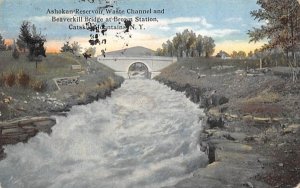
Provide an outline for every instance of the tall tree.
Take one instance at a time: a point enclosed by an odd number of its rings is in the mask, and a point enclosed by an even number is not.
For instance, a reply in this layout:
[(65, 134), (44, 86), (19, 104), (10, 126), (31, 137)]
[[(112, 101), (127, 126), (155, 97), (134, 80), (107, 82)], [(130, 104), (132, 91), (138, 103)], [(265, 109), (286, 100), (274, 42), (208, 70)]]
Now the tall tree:
[(207, 57), (211, 56), (214, 52), (215, 44), (213, 38), (205, 36), (204, 37), (200, 35), (197, 36), (192, 30), (190, 31), (187, 29), (182, 32), (183, 33), (178, 33), (173, 37), (172, 41), (168, 40), (167, 42), (162, 44), (162, 48), (157, 49), (157, 54), (159, 54), (165, 56), (172, 56), (176, 55), (178, 57), (183, 57), (184, 53), (187, 57), (201, 56), (204, 55)]
[(231, 54), (231, 57), (235, 59), (236, 58), (238, 58), (238, 52), (237, 51), (233, 51)]
[(42, 56), (46, 57), (46, 50), (44, 46), (45, 41), (46, 43), (46, 38), (42, 34), (37, 32), (36, 27), (33, 23), (32, 27), (31, 24), (27, 21), (23, 21), (23, 22), (21, 25), (20, 30), (19, 41), (22, 41), (22, 43), (26, 44), (26, 48), (28, 48), (29, 52), (28, 57), (30, 61), (35, 61), (36, 63), (36, 70), (38, 61), (40, 61)]
[(6, 46), (5, 41), (0, 33), (0, 51), (5, 51), (6, 50)]
[(249, 30), (248, 34), (250, 38), (250, 42), (256, 42), (264, 39), (268, 39), (268, 44), (264, 45), (263, 49), (281, 48), (286, 54), (287, 59), (290, 51), (293, 57), (297, 45), (300, 41), (300, 3), (296, 0), (258, 0), (257, 3), (261, 8), (260, 9), (251, 11), (250, 13), (255, 20), (261, 21), (265, 21), (266, 24), (264, 24), (259, 28), (253, 28), (253, 30)]
[(96, 53), (96, 47), (90, 47), (84, 50), (86, 51), (83, 53), (90, 54), (92, 56), (94, 56)]
[(191, 56), (191, 54), (193, 50), (192, 49), (194, 48), (196, 41), (197, 38), (195, 33), (191, 30), (188, 35), (188, 38), (186, 43), (187, 55), (187, 56)]
[(174, 55), (174, 48), (173, 44), (169, 39), (166, 43), (167, 47), (167, 55), (171, 57)]
[(26, 52), (24, 51), (26, 51), (26, 47), (27, 47), (25, 42), (18, 38), (16, 43), (20, 51)]
[(36, 69), (37, 67), (37, 61), (40, 61), (40, 57), (38, 56), (42, 56), (46, 57), (45, 53), (46, 49), (45, 50), (44, 44), (46, 41), (45, 36), (44, 36), (40, 33), (37, 32), (36, 27), (33, 23), (32, 27), (29, 40), (27, 44), (27, 45), (29, 49), (29, 54), (28, 56), (30, 60), (35, 60), (36, 62)]
[(242, 51), (239, 51), (237, 55), (238, 55), (238, 58), (242, 59), (246, 58), (246, 52)]
[(254, 54), (253, 53), (251, 50), (248, 54), (248, 57), (251, 58), (252, 58)]
[(65, 42), (61, 48), (60, 52), (69, 52), (73, 53), (73, 50), (69, 43), (69, 41), (66, 42), (66, 44)]
[(204, 35), (203, 42), (203, 48), (205, 55), (206, 59), (207, 58), (213, 54), (215, 50), (215, 44), (213, 38), (205, 36)]
[(159, 47), (156, 51), (156, 55), (159, 56), (163, 56), (163, 50), (160, 48)]
[(75, 55), (79, 55), (81, 52), (82, 48), (78, 42), (74, 41), (71, 45), (71, 47), (73, 51), (73, 52)]
[(46, 41), (45, 37), (41, 35), (37, 35), (37, 36), (31, 38), (30, 42), (27, 45), (29, 49), (29, 53), (28, 57), (30, 61), (35, 61), (36, 63), (36, 68), (37, 70), (38, 61), (41, 61), (42, 56), (45, 57), (46, 57), (46, 48), (45, 50), (44, 44)]
[(32, 35), (30, 31), (30, 23), (27, 21), (23, 21), (20, 28), (20, 32), (19, 37), (17, 41), (17, 44), (19, 48), (23, 49), (28, 48), (28, 44), (29, 44), (32, 38)]
[(182, 57), (183, 53), (182, 34), (180, 33), (176, 33), (176, 35), (173, 39), (172, 42), (173, 40), (174, 49), (175, 47), (177, 57)]
[(200, 34), (197, 36), (196, 43), (196, 49), (198, 53), (199, 57), (202, 56), (203, 52), (203, 38)]
[(191, 52), (191, 48), (192, 46), (196, 41), (196, 34), (192, 31), (190, 31), (187, 29), (182, 32), (182, 42), (181, 40), (183, 47), (183, 49), (187, 57), (189, 57)]
[(168, 47), (166, 43), (163, 43), (162, 46), (162, 54), (163, 56), (167, 56), (167, 54), (168, 48), (167, 50)]

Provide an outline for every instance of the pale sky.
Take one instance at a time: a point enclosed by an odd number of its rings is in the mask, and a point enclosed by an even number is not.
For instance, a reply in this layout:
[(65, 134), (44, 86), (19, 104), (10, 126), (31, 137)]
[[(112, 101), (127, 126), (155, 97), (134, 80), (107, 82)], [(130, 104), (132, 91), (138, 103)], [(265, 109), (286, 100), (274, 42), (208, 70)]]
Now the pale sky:
[[(142, 23), (145, 30), (138, 29), (130, 32), (130, 36), (121, 32), (124, 30), (109, 30), (106, 35), (107, 45), (97, 46), (98, 54), (101, 48), (106, 48), (108, 51), (126, 48), (126, 43), (129, 47), (138, 46), (142, 46), (156, 50), (165, 41), (172, 38), (177, 32), (181, 32), (185, 29), (193, 30), (197, 34), (199, 34), (213, 37), (216, 44), (216, 53), (220, 50), (224, 50), (230, 53), (234, 50), (238, 51), (243, 50), (247, 52), (260, 47), (263, 43), (253, 44), (248, 44), (249, 39), (246, 32), (253, 27), (257, 27), (261, 24), (254, 20), (250, 15), (250, 11), (260, 8), (256, 4), (256, 0), (120, 0), (116, 1), (111, 0), (115, 8), (127, 11), (127, 9), (143, 9), (147, 10), (151, 8), (153, 13), (153, 10), (164, 10), (164, 14), (129, 14), (115, 15), (122, 18), (149, 17), (156, 17), (159, 22), (152, 22)], [(96, 3), (82, 2), (85, 0), (0, 0), (0, 32), (5, 38), (16, 39), (18, 35), (20, 26), (23, 20), (27, 20), (36, 25), (39, 31), (46, 35), (47, 41), (47, 51), (58, 51), (65, 41), (78, 41), (84, 48), (89, 46), (88, 40), (91, 32), (86, 30), (69, 30), (69, 23), (55, 23), (51, 21), (52, 16), (60, 17), (87, 16), (71, 14), (61, 15), (47, 14), (47, 10), (60, 9), (65, 9), (72, 10), (78, 8), (82, 9), (93, 10), (102, 5), (104, 0), (95, 0)], [(96, 16), (106, 18), (114, 15), (100, 14)], [(73, 25), (83, 25), (84, 23), (76, 23)], [(123, 33), (117, 37), (115, 33)], [(88, 16), (93, 17), (97, 15), (88, 15)], [(132, 23), (138, 25), (139, 23), (134, 22)]]

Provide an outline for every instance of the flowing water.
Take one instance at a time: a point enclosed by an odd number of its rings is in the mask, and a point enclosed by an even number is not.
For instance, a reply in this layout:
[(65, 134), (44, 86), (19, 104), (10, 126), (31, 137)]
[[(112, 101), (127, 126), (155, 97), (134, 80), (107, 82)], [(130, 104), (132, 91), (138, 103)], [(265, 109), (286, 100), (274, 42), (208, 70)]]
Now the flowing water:
[(121, 87), (113, 93), (111, 98), (83, 106), (77, 106), (72, 108), (67, 117), (57, 117), (57, 123), (54, 127), (51, 136), (41, 133), (29, 140), (27, 144), (20, 143), (16, 145), (6, 147), (7, 158), (0, 162), (0, 181), (3, 188), (85, 188), (140, 187), (159, 187), (174, 184), (181, 179), (188, 176), (202, 164), (204, 156), (199, 150), (197, 139), (201, 126), (199, 116), (203, 114), (202, 110), (195, 104), (189, 101), (182, 93), (171, 90), (167, 87), (152, 80), (127, 80)]

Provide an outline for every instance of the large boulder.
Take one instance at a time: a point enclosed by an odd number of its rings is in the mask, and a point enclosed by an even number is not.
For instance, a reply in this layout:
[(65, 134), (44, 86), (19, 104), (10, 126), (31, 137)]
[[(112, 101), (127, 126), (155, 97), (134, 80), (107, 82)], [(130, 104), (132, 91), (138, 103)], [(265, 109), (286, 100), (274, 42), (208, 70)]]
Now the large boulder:
[(216, 106), (225, 104), (229, 102), (229, 99), (223, 96), (219, 95), (213, 95), (212, 94), (211, 99), (212, 106)]
[(208, 117), (207, 120), (207, 125), (208, 125), (210, 129), (219, 128), (223, 128), (225, 124), (225, 122), (224, 122), (222, 117)]

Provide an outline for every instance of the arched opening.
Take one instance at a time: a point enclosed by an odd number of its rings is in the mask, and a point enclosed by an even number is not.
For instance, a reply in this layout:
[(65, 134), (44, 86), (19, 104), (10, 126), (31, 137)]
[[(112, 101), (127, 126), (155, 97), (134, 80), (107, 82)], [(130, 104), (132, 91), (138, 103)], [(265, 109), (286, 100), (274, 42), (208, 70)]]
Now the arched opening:
[(128, 72), (128, 76), (130, 79), (139, 78), (145, 79), (149, 79), (151, 78), (151, 74), (146, 64), (145, 64), (141, 62), (136, 62), (132, 64), (129, 67)]

